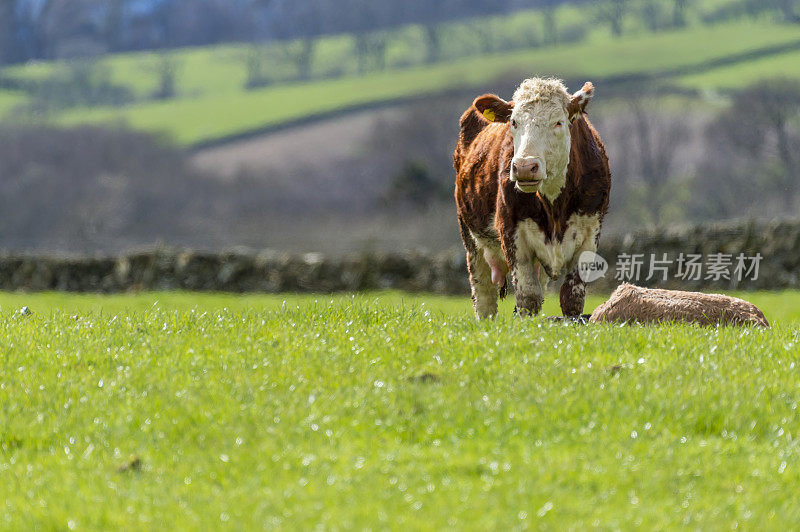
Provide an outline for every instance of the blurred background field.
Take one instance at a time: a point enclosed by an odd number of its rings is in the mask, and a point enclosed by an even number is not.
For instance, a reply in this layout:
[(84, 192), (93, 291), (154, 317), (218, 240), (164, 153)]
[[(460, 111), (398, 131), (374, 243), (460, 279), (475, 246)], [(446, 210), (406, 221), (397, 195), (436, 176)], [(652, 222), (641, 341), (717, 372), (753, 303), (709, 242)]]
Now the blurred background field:
[(6, 0), (0, 3), (0, 207), (6, 215), (0, 222), (0, 248), (14, 252), (105, 253), (159, 245), (215, 250), (239, 247), (339, 253), (405, 249), (441, 250), (459, 245), (453, 207), (451, 155), (459, 116), (477, 94), (493, 91), (508, 98), (519, 80), (532, 75), (561, 77), (575, 90), (588, 78), (599, 90), (589, 114), (608, 145), (615, 182), (606, 233), (623, 232), (648, 226), (797, 215), (800, 139), (800, 3), (795, 0), (560, 0), (451, 0), (439, 3), (302, 0), (113, 0)]
[[(800, 79), (800, 36), (796, 28), (775, 26), (766, 22), (736, 23), (615, 39), (601, 36), (579, 43), (491, 53), (480, 52), (462, 57), (445, 58), (432, 65), (420, 60), (388, 64), (377, 72), (358, 73), (354, 55), (341, 45), (347, 41), (339, 38), (322, 39), (316, 56), (321, 64), (309, 74), (315, 81), (296, 81), (289, 62), (273, 59), (280, 54), (276, 44), (256, 51), (273, 60), (261, 68), (277, 77), (265, 87), (248, 90), (247, 59), (253, 51), (245, 45), (228, 45), (175, 51), (166, 56), (153, 53), (112, 55), (93, 64), (80, 66), (112, 86), (127, 91), (129, 101), (122, 105), (69, 105), (51, 110), (52, 120), (61, 124), (123, 122), (142, 130), (168, 133), (177, 143), (188, 146), (216, 141), (328, 112), (400, 99), (490, 87), (501, 77), (540, 75), (576, 79), (581, 76), (596, 79), (649, 75), (690, 88), (740, 88), (770, 72)], [(63, 62), (46, 62), (7, 70), (7, 76), (11, 83), (37, 85), (71, 73)], [(167, 98), (155, 98), (166, 74), (159, 69), (172, 67), (174, 78), (174, 96)], [(333, 61), (341, 62), (341, 72), (334, 77), (322, 69)], [(12, 91), (6, 98), (35, 105), (36, 101)], [(741, 58), (735, 56), (770, 48), (765, 57)], [(708, 62), (730, 59), (735, 66), (706, 67)], [(7, 106), (6, 113), (14, 113), (15, 108)], [(700, 74), (682, 74), (681, 69), (696, 73)]]

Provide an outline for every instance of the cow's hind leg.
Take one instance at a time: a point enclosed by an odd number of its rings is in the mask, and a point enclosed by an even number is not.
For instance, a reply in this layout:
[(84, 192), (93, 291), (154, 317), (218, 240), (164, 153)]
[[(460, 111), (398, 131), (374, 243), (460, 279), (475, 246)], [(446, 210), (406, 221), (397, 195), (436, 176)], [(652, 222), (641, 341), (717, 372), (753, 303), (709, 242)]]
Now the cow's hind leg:
[(563, 315), (567, 317), (581, 317), (584, 307), (586, 290), (584, 281), (580, 277), (576, 267), (566, 277), (560, 289), (560, 304)]
[(479, 319), (485, 319), (496, 315), (498, 307), (498, 290), (496, 285), (492, 281), (492, 275), (490, 267), (484, 258), (483, 253), (479, 252), (471, 256), (468, 252), (467, 260), (470, 272), (470, 280), (473, 302), (476, 315)]
[(497, 314), (498, 289), (492, 281), (492, 272), (491, 268), (484, 258), (484, 250), (479, 247), (464, 222), (460, 220), (462, 238), (466, 252), (466, 260), (468, 269), (472, 300), (477, 319), (489, 318)]

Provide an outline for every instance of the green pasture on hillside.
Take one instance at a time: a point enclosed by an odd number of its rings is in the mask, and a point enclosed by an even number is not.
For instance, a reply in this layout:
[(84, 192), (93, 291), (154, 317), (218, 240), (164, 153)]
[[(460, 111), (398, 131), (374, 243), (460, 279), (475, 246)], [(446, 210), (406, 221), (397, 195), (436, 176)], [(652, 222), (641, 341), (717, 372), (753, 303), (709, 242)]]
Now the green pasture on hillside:
[[(613, 528), (790, 529), (799, 521), (800, 292), (743, 294), (763, 309), (774, 326), (770, 330), (681, 326), (560, 325), (542, 318), (514, 319), (507, 300), (497, 321), (477, 322), (471, 317), (469, 299), (390, 293), (326, 296), (149, 293), (129, 295), (0, 294), (0, 497), (0, 528), (9, 529), (354, 529), (416, 529)], [(557, 312), (557, 298), (550, 296), (545, 311)], [(602, 300), (593, 296), (587, 310)]]
[[(351, 44), (346, 37), (327, 37), (318, 48), (318, 68), (343, 62), (349, 66), (335, 78), (301, 82), (280, 82), (258, 90), (244, 91), (246, 46), (229, 45), (173, 51), (170, 56), (177, 66), (177, 98), (155, 102), (146, 97), (158, 88), (157, 57), (152, 53), (120, 54), (100, 61), (109, 71), (113, 82), (130, 88), (141, 101), (122, 107), (71, 108), (50, 118), (63, 125), (104, 122), (124, 123), (146, 131), (165, 132), (181, 145), (194, 145), (339, 110), (463, 88), (484, 87), (505, 76), (516, 79), (529, 75), (552, 75), (564, 78), (592, 78), (596, 80), (615, 76), (663, 73), (686, 67), (703, 67), (707, 62), (800, 40), (799, 28), (766, 21), (735, 22), (713, 26), (695, 26), (679, 31), (634, 34), (617, 40), (598, 32), (582, 43), (450, 58), (432, 65), (410, 66), (398, 60), (385, 71), (358, 76), (352, 70)], [(800, 78), (797, 53), (789, 52), (710, 69), (706, 73), (680, 76), (677, 83), (696, 88), (736, 88), (762, 77), (779, 75)], [(58, 66), (50, 62), (5, 69), (10, 78), (33, 79), (47, 77)], [(0, 113), (11, 111), (8, 92), (0, 94)], [(289, 64), (277, 61), (266, 66), (280, 74)], [(411, 41), (400, 39), (394, 44), (401, 47)], [(471, 34), (466, 26), (461, 26), (460, 34)]]
[[(166, 130), (180, 144), (188, 145), (225, 137), (339, 109), (468, 87), (479, 87), (505, 75), (516, 78), (530, 75), (599, 78), (629, 74), (655, 73), (688, 65), (698, 65), (710, 60), (762, 47), (800, 40), (798, 28), (770, 25), (729, 25), (559, 47), (474, 56), (428, 66), (413, 67), (354, 77), (283, 85), (250, 92), (225, 92), (202, 94), (177, 100), (136, 104), (123, 109), (107, 108), (77, 109), (62, 114), (61, 121), (66, 124), (86, 122), (123, 121), (138, 129), (153, 131)], [(780, 74), (790, 76), (795, 72), (791, 69)]]
[(25, 95), (19, 92), (13, 91), (4, 91), (0, 90), (0, 117), (1, 117), (10, 112), (16, 107), (24, 103), (25, 101)]
[(717, 89), (722, 90), (739, 88), (766, 78), (777, 78), (784, 77), (794, 79), (800, 79), (800, 50), (773, 55), (739, 64), (712, 69), (706, 72), (679, 77), (678, 83), (685, 86)]

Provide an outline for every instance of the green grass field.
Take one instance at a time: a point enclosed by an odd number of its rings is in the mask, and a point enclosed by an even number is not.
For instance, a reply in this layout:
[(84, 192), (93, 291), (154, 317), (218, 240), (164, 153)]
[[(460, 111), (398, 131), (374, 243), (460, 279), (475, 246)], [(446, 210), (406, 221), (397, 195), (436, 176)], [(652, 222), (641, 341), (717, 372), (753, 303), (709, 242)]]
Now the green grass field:
[[(798, 523), (800, 359), (800, 292), (744, 294), (763, 309), (773, 325), (772, 330), (557, 325), (542, 319), (513, 319), (508, 300), (498, 321), (478, 323), (471, 318), (469, 299), (388, 293), (353, 296), (250, 296), (151, 293), (108, 297), (53, 294), (0, 294), (0, 413), (0, 499), (4, 500), (0, 528), (13, 529), (391, 528), (396, 529), (624, 528), (787, 529)], [(549, 297), (545, 312), (556, 313), (556, 298)]]

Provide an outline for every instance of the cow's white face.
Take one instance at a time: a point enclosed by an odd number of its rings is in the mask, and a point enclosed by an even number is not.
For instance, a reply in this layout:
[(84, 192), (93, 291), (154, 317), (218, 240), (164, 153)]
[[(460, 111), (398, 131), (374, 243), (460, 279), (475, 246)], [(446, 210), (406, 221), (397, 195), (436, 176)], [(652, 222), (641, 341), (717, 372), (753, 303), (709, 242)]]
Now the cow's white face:
[(565, 184), (571, 146), (570, 123), (584, 111), (593, 94), (593, 85), (588, 81), (580, 91), (570, 96), (562, 81), (554, 79), (532, 78), (524, 80), (515, 92), (513, 102), (507, 102), (494, 95), (488, 94), (475, 99), (474, 106), (489, 121), (508, 123), (513, 140), (514, 152), (509, 177), (517, 190), (527, 193), (540, 192), (552, 201), (559, 195)]
[(510, 178), (517, 189), (523, 192), (534, 193), (540, 191), (551, 199), (556, 198), (565, 184), (571, 141), (567, 109), (560, 101), (538, 100), (537, 101), (516, 103), (509, 122), (514, 145), (514, 155), (510, 171)]

